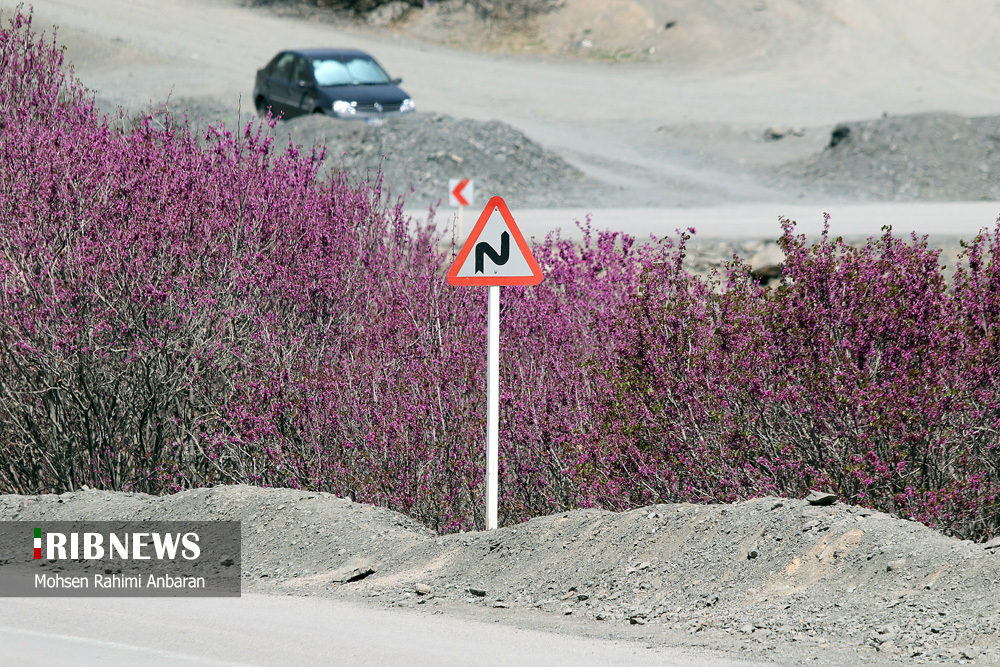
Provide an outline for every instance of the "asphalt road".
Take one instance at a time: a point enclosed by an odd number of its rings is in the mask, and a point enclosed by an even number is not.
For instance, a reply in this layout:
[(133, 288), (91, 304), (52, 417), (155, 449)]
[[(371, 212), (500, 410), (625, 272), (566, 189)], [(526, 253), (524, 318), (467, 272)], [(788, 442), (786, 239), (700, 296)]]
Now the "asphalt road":
[(535, 665), (580, 667), (585, 665), (686, 667), (701, 665), (732, 667), (766, 664), (734, 660), (715, 652), (690, 649), (648, 648), (643, 643), (604, 640), (528, 630), (497, 623), (478, 622), (423, 610), (377, 609), (326, 599), (248, 595), (238, 598), (165, 599), (137, 598), (77, 599), (4, 599), (0, 607), (0, 664), (27, 666), (69, 665), (109, 667), (158, 664), (184, 666), (287, 665)]
[[(1000, 215), (1000, 202), (932, 202), (849, 204), (817, 204), (775, 204), (752, 203), (699, 208), (571, 209), (510, 209), (515, 221), (525, 238), (541, 238), (550, 231), (561, 230), (564, 237), (577, 238), (581, 235), (574, 222), (590, 215), (594, 229), (608, 229), (625, 232), (642, 241), (653, 235), (658, 237), (675, 236), (678, 229), (695, 228), (698, 238), (753, 239), (775, 239), (781, 235), (779, 217), (786, 217), (796, 222), (796, 231), (815, 239), (822, 231), (825, 212), (830, 214), (830, 235), (853, 239), (882, 234), (882, 226), (891, 225), (896, 237), (906, 237), (910, 232), (935, 237), (958, 237), (968, 240), (984, 229), (993, 231)], [(463, 212), (463, 236), (468, 236), (481, 210), (471, 207)], [(440, 209), (436, 216), (437, 224), (454, 225), (457, 218), (456, 209)], [(408, 212), (416, 219), (422, 218), (424, 211), (415, 210)]]

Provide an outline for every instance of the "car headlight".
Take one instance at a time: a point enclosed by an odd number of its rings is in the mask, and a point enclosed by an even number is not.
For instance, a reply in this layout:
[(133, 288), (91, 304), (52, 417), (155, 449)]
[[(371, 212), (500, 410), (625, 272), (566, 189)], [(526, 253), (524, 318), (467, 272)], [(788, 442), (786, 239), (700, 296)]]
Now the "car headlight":
[(350, 102), (341, 100), (333, 101), (332, 107), (332, 111), (336, 114), (352, 115), (356, 114), (356, 108), (357, 102), (355, 101)]
[(415, 104), (412, 98), (407, 98), (402, 101), (400, 108), (400, 112), (410, 112), (415, 111)]

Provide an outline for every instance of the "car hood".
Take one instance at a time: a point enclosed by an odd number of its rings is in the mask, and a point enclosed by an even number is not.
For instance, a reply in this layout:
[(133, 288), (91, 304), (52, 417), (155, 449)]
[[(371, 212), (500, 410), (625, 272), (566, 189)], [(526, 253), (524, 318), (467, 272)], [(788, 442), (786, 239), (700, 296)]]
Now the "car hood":
[(361, 104), (378, 102), (383, 103), (401, 102), (410, 96), (404, 91), (394, 84), (385, 84), (383, 85), (348, 86), (337, 86), (321, 87), (320, 90), (324, 96), (331, 100), (355, 101)]

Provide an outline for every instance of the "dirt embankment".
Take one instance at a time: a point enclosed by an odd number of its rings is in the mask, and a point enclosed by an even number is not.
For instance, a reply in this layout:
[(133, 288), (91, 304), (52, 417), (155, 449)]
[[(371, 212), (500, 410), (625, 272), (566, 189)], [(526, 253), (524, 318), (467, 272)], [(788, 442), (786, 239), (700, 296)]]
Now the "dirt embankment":
[[(982, 545), (947, 538), (919, 524), (849, 505), (814, 506), (803, 500), (766, 498), (730, 505), (657, 505), (619, 514), (596, 510), (577, 510), (491, 531), (438, 536), (403, 515), (321, 493), (233, 486), (190, 491), (164, 497), (89, 491), (37, 497), (0, 496), (0, 520), (237, 520), (242, 522), (244, 591), (360, 598), (382, 605), (506, 618), (524, 614), (563, 631), (642, 637), (647, 642), (671, 642), (733, 650), (794, 664), (817, 657), (823, 664), (852, 665), (861, 659), (1000, 662), (1000, 617), (995, 594), (1000, 588), (1000, 542)], [(341, 580), (371, 571), (353, 581)]]

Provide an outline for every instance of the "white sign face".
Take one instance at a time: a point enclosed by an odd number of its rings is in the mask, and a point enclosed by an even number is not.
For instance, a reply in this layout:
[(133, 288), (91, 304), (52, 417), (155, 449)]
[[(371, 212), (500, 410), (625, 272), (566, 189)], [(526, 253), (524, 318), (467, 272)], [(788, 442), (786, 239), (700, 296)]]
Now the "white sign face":
[(474, 184), (472, 179), (449, 179), (449, 204), (454, 207), (465, 206), (470, 206), (474, 204)]
[(542, 279), (541, 271), (502, 198), (493, 196), (483, 211), (476, 225), (448, 273), (448, 282), (457, 285), (537, 285)]

